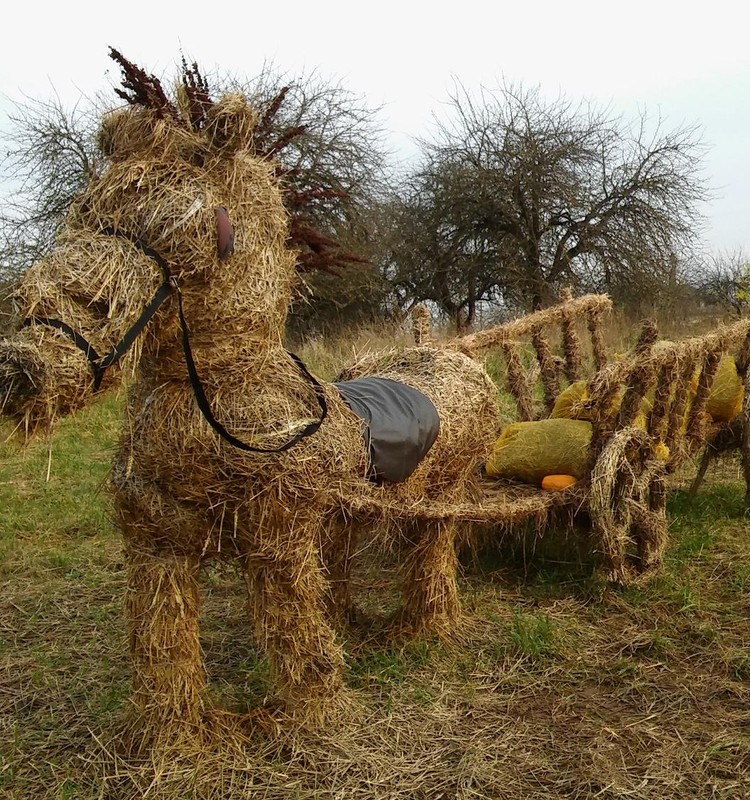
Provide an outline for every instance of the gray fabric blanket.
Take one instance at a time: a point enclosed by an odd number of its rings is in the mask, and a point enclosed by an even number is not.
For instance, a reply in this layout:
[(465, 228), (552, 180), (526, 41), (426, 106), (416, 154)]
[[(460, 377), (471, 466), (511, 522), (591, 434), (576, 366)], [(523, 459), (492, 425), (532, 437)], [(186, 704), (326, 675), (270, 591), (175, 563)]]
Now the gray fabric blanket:
[(438, 412), (431, 400), (421, 392), (404, 384), (384, 378), (369, 377), (334, 383), (349, 408), (367, 424), (366, 435), (371, 457), (370, 479), (378, 483), (403, 481), (411, 475), (432, 446), (439, 433), (440, 423)]

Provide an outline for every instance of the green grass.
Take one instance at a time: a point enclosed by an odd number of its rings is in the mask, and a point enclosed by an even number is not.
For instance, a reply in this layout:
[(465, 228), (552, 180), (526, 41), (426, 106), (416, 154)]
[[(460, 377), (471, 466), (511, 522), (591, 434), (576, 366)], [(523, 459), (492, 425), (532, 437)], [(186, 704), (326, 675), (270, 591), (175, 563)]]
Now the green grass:
[(555, 624), (548, 614), (528, 614), (516, 610), (513, 615), (510, 633), (510, 639), (519, 654), (532, 660), (538, 660), (554, 654), (556, 650), (556, 639)]
[(392, 645), (387, 647), (365, 651), (353, 660), (349, 668), (350, 683), (357, 688), (365, 688), (373, 685), (382, 688), (392, 688), (402, 683), (422, 667), (429, 663), (431, 650), (437, 645), (425, 640), (417, 640), (401, 646)]
[[(52, 538), (65, 543), (65, 552), (70, 542), (82, 537), (99, 535), (110, 530), (107, 502), (102, 500), (101, 491), (110, 465), (120, 423), (121, 399), (116, 395), (108, 395), (85, 412), (64, 419), (51, 439), (34, 439), (25, 449), (19, 451), (17, 439), (8, 425), (0, 430), (0, 506), (2, 513), (1, 541), (6, 555), (15, 540), (30, 537), (39, 540)], [(61, 552), (59, 558), (66, 558)]]

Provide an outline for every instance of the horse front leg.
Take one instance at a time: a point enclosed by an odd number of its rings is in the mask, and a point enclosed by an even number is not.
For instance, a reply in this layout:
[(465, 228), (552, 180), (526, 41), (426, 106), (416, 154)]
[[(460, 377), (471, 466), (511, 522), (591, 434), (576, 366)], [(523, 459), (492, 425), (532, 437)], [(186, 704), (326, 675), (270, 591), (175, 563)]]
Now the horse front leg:
[(125, 608), (128, 623), (132, 669), (133, 694), (126, 734), (131, 749), (139, 751), (158, 743), (173, 744), (201, 736), (202, 691), (207, 683), (199, 639), (199, 614), (200, 596), (198, 580), (199, 560), (198, 556), (178, 554), (166, 549), (129, 542), (126, 547), (128, 579)]

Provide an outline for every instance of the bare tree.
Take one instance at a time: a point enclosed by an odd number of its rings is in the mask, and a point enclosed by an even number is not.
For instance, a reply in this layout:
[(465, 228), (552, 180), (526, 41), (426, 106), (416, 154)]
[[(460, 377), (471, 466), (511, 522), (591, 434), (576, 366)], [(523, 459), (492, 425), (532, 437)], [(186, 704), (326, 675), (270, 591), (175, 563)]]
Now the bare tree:
[(379, 233), (381, 267), (400, 305), (404, 307), (415, 301), (431, 301), (461, 331), (475, 324), (479, 302), (491, 302), (500, 299), (496, 271), (499, 255), (497, 243), (478, 229), (475, 223), (477, 208), (473, 203), (474, 197), (468, 185), (460, 189), (461, 177), (451, 165), (425, 162), (417, 172), (405, 179), (389, 201), (381, 206)]
[(51, 248), (61, 220), (72, 199), (89, 181), (101, 164), (95, 140), (98, 114), (95, 104), (83, 100), (68, 110), (57, 96), (48, 101), (28, 100), (17, 104), (10, 118), (11, 127), (5, 138), (5, 153), (0, 165), (0, 176), (3, 182), (2, 205), (0, 209), (0, 279), (9, 280), (18, 275)]
[[(676, 255), (684, 256), (695, 242), (701, 221), (697, 206), (707, 195), (700, 173), (703, 150), (696, 129), (688, 126), (665, 134), (658, 123), (651, 127), (645, 115), (629, 127), (623, 120), (586, 104), (576, 106), (564, 98), (546, 102), (538, 90), (505, 85), (494, 91), (483, 90), (476, 98), (460, 86), (450, 99), (450, 119), (438, 120), (435, 136), (421, 142), (423, 157), (415, 176), (418, 184), (436, 175), (442, 176), (442, 208), (450, 207), (457, 227), (452, 230), (452, 240), (458, 247), (452, 264), (441, 268), (459, 272), (474, 261), (466, 256), (476, 252), (495, 255), (494, 281), (487, 281), (488, 290), (518, 297), (527, 305), (537, 307), (555, 295), (559, 284), (595, 283), (628, 299), (633, 291), (647, 293), (668, 275)], [(437, 214), (433, 231), (436, 236), (444, 220)]]
[(693, 271), (692, 281), (705, 301), (718, 306), (738, 316), (749, 313), (750, 307), (750, 259), (741, 247), (734, 250), (715, 254), (700, 262)]

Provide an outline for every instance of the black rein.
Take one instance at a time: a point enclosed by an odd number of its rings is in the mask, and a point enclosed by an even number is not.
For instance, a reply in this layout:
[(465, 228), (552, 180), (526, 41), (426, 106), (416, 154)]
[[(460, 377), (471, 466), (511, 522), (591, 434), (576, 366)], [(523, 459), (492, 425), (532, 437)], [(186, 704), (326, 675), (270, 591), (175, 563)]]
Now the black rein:
[(286, 351), (300, 372), (312, 385), (320, 408), (320, 418), (305, 426), (280, 447), (272, 448), (263, 448), (250, 445), (231, 434), (222, 423), (217, 420), (211, 408), (197, 370), (189, 338), (189, 331), (183, 308), (182, 296), (179, 285), (171, 273), (168, 263), (159, 253), (136, 237), (112, 227), (106, 227), (100, 233), (126, 239), (158, 264), (162, 272), (164, 279), (154, 296), (136, 321), (124, 335), (121, 341), (104, 356), (100, 356), (94, 347), (80, 334), (63, 321), (54, 318), (34, 316), (25, 320), (22, 327), (33, 323), (45, 325), (58, 329), (68, 335), (76, 346), (83, 351), (91, 366), (94, 378), (94, 392), (100, 388), (106, 369), (116, 363), (129, 349), (162, 304), (174, 290), (177, 296), (182, 343), (189, 378), (198, 407), (209, 425), (224, 439), (233, 446), (244, 451), (266, 453), (279, 453), (288, 450), (301, 440), (317, 432), (327, 415), (328, 411), (324, 388), (309, 371), (303, 361), (296, 354)]

